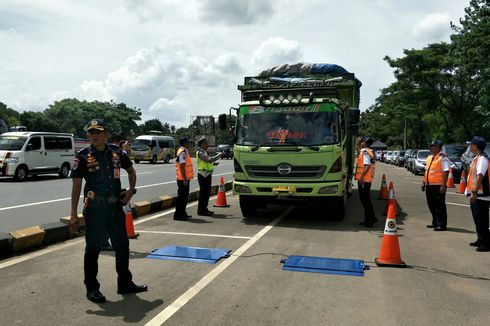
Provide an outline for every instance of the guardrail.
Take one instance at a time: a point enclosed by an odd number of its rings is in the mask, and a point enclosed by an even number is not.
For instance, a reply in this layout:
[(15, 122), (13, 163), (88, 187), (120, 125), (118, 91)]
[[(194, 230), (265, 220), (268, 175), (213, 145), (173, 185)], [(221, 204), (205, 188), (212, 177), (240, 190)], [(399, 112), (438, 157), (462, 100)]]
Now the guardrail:
[[(60, 222), (54, 222), (25, 228), (7, 233), (0, 233), (0, 259), (6, 258), (26, 251), (61, 242), (73, 238), (83, 236), (79, 231), (73, 231), (69, 226), (70, 216), (60, 218)], [(168, 209), (175, 206), (177, 195), (164, 195), (148, 200), (139, 201), (134, 203), (132, 209), (133, 218), (136, 219), (142, 216)], [(189, 202), (198, 200), (199, 189), (189, 192)], [(216, 195), (218, 192), (218, 185), (213, 185), (211, 191), (211, 195)], [(225, 187), (227, 192), (232, 189), (232, 182), (226, 182)], [(81, 224), (82, 229), (85, 226), (84, 219), (82, 214), (78, 214)]]

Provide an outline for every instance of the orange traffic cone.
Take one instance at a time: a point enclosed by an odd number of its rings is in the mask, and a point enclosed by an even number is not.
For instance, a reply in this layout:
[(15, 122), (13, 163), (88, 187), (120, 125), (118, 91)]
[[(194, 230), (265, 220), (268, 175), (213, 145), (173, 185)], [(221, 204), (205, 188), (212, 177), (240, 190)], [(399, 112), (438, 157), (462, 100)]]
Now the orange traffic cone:
[(217, 207), (229, 207), (231, 206), (227, 204), (226, 196), (226, 192), (224, 182), (224, 178), (222, 177), (221, 176), (219, 186), (217, 199), (215, 204), (212, 206)]
[(393, 204), (395, 216), (399, 215), (397, 207), (398, 206), (397, 203), (394, 190), (393, 183), (394, 182), (390, 181), (389, 188), (389, 194), (388, 199), (386, 202), (385, 210), (383, 214), (383, 215), (387, 215), (388, 214), (389, 206)]
[(450, 170), (446, 185), (447, 188), (455, 188), (453, 173), (453, 169), (451, 166)]
[(385, 174), (383, 174), (382, 179), (382, 181), (380, 190), (378, 198), (380, 200), (384, 200), (388, 199), (388, 191), (387, 187), (386, 178)]
[(457, 193), (461, 193), (461, 194), (465, 192), (467, 186), (466, 181), (465, 170), (463, 170), (461, 176), (459, 185)]
[(125, 208), (125, 215), (126, 229), (128, 238), (133, 239), (137, 238), (139, 235), (139, 233), (135, 233), (134, 227), (132, 214), (130, 205), (128, 204)]
[(376, 265), (383, 267), (406, 267), (406, 265), (401, 259), (399, 244), (398, 240), (396, 223), (395, 216), (395, 210), (394, 205), (390, 205), (388, 211), (388, 215), (386, 221), (385, 228), (380, 251), (380, 257), (375, 259)]

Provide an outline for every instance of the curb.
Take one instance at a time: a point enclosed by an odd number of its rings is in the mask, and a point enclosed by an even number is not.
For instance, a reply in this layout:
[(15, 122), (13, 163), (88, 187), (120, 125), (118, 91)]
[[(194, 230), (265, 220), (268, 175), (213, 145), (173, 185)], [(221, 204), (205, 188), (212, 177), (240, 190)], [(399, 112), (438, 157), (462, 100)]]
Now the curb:
[[(37, 248), (61, 242), (73, 238), (83, 236), (78, 232), (73, 231), (69, 226), (70, 216), (60, 218), (60, 222), (54, 222), (25, 228), (7, 233), (0, 233), (0, 259), (4, 259), (16, 254)], [(171, 195), (162, 195), (152, 199), (135, 202), (131, 208), (134, 219), (146, 215), (168, 209), (175, 206), (177, 194)], [(189, 192), (189, 202), (196, 201), (199, 195), (199, 189)], [(211, 196), (218, 194), (218, 185), (213, 185), (211, 189)], [(79, 213), (78, 215), (81, 227), (85, 226), (83, 214)], [(232, 181), (225, 183), (225, 190), (228, 191), (232, 189)]]

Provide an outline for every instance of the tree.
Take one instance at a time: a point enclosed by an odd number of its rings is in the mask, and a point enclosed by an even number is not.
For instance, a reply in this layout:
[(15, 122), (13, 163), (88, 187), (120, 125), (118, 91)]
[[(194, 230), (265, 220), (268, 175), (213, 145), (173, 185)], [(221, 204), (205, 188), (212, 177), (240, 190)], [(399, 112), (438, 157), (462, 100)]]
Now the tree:
[(1, 102), (0, 103), (0, 119), (3, 119), (9, 127), (10, 126), (19, 125), (20, 123), (20, 113), (10, 108), (5, 104)]
[(474, 107), (475, 111), (483, 117), (480, 130), (474, 130), (478, 133), (490, 136), (490, 2), (487, 0), (471, 0), (469, 6), (465, 10), (465, 16), (460, 21), (461, 27), (452, 24), (451, 26), (455, 33), (451, 36), (451, 40), (454, 46), (454, 53), (460, 62), (459, 73), (471, 80), (472, 87), (471, 92), (477, 102)]

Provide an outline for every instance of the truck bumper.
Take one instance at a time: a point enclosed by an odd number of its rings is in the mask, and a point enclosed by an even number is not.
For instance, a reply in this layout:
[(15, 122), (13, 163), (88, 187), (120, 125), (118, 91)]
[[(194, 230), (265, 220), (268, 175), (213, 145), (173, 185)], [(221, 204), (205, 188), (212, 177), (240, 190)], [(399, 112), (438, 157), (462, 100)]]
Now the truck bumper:
[(233, 193), (236, 195), (243, 195), (277, 197), (287, 196), (288, 197), (338, 197), (343, 196), (344, 190), (345, 188), (344, 181), (332, 181), (317, 183), (298, 183), (292, 182), (288, 183), (261, 182), (234, 181), (233, 186)]

